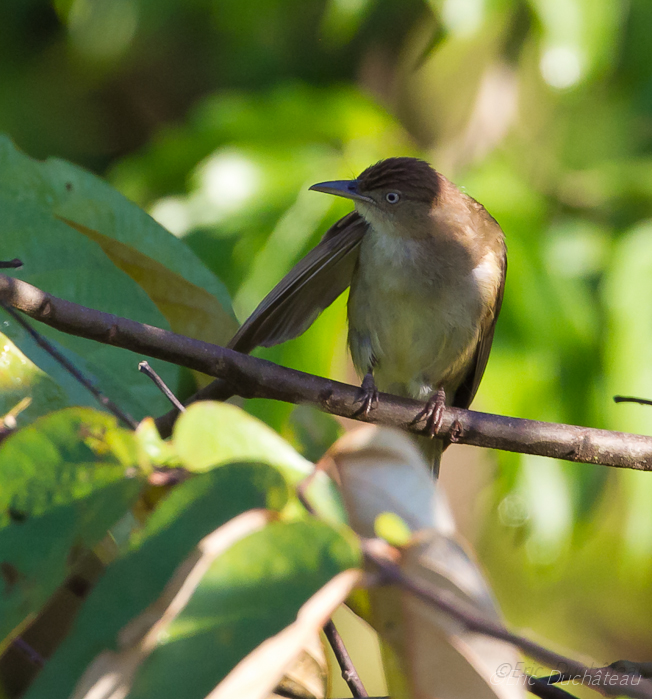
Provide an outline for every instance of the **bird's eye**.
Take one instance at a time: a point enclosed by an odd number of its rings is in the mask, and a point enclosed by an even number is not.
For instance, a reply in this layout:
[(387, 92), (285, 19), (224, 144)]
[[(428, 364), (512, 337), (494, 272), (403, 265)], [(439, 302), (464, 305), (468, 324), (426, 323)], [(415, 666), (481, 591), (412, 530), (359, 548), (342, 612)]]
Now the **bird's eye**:
[(395, 204), (399, 201), (400, 197), (399, 193), (393, 192), (388, 192), (385, 197), (386, 201), (391, 204)]

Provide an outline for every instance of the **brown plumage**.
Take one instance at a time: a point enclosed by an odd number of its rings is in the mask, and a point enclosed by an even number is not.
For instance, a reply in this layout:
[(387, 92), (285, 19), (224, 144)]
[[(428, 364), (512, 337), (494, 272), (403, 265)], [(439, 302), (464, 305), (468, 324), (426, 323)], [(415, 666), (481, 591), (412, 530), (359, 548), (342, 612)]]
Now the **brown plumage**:
[(360, 174), (357, 179), (359, 192), (364, 193), (384, 189), (398, 189), (414, 199), (431, 204), (436, 198), (440, 189), (440, 175), (426, 162), (417, 158), (403, 157), (396, 157), (381, 161), (369, 167)]
[(269, 347), (301, 335), (316, 319), (350, 284), (357, 260), (357, 251), (368, 225), (357, 213), (352, 212), (332, 226), (318, 245), (301, 260), (297, 264), (265, 298), (241, 327), (229, 344), (229, 348), (248, 354), (258, 346)]

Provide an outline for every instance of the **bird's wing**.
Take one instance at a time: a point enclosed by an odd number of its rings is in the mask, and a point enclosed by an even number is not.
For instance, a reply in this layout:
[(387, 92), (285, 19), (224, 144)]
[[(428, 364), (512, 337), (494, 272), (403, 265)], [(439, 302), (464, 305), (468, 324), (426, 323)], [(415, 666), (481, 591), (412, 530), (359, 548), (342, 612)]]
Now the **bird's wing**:
[(452, 406), (467, 409), (470, 405), (477, 391), (486, 367), (494, 335), (495, 326), (502, 304), (507, 266), (506, 249), (503, 244), (501, 258), (502, 275), (493, 307), (489, 310), (482, 321), (479, 340), (473, 360), (463, 381), (456, 391)]
[(269, 347), (300, 336), (332, 302), (350, 285), (355, 266), (358, 260), (359, 246), (368, 225), (355, 211), (341, 219), (328, 230), (318, 245), (309, 252), (269, 293), (240, 328), (229, 344), (230, 348), (247, 354), (259, 346)]

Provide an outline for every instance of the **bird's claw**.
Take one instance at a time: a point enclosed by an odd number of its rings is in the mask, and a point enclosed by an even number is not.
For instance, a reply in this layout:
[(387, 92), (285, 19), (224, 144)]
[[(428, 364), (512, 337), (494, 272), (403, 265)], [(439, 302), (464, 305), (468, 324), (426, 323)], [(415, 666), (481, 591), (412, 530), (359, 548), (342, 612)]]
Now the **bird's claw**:
[(368, 373), (365, 376), (359, 390), (359, 394), (356, 402), (363, 403), (357, 414), (363, 414), (366, 419), (373, 408), (374, 410), (376, 408), (379, 402), (379, 392), (376, 386), (372, 374)]
[(445, 399), (445, 391), (441, 387), (428, 401), (425, 407), (415, 418), (414, 423), (418, 422), (422, 420), (426, 420), (426, 425), (424, 431), (428, 435), (433, 438), (438, 434), (442, 426), (443, 420), (444, 410), (446, 406)]

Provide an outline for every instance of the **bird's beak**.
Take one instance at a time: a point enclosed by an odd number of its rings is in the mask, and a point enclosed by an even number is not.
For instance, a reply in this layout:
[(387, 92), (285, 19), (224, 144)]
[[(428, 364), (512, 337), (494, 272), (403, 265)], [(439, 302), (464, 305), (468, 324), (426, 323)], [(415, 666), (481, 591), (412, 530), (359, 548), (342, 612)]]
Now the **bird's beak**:
[(362, 194), (358, 190), (358, 180), (345, 180), (324, 182), (313, 185), (308, 189), (339, 196), (357, 201), (362, 201), (370, 203), (374, 203), (372, 198)]

